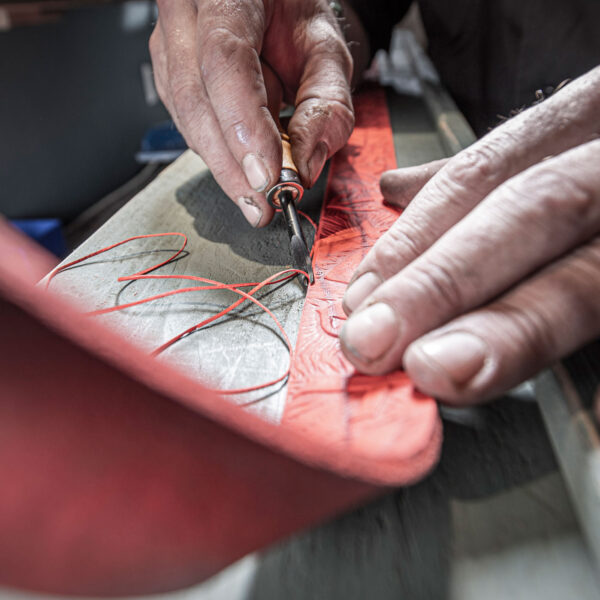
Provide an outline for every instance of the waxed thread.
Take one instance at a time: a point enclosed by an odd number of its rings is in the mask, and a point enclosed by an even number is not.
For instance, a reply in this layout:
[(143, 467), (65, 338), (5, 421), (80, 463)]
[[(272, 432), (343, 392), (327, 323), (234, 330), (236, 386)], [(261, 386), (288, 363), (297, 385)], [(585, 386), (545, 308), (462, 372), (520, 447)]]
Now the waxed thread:
[[(131, 242), (142, 239), (175, 236), (182, 238), (182, 246), (167, 259), (133, 274), (118, 277), (117, 281), (122, 282), (148, 279), (177, 280), (185, 280), (201, 282), (205, 285), (182, 288), (161, 293), (121, 305), (109, 307), (84, 313), (88, 316), (97, 316), (114, 312), (178, 294), (206, 290), (229, 290), (241, 296), (240, 298), (222, 310), (181, 332), (151, 352), (151, 356), (155, 357), (184, 337), (226, 315), (246, 301), (252, 302), (262, 310), (272, 319), (283, 338), (290, 354), (290, 359), (284, 373), (271, 381), (243, 388), (225, 390), (207, 388), (214, 392), (223, 395), (232, 395), (243, 394), (267, 388), (283, 381), (289, 376), (293, 352), (293, 347), (283, 327), (271, 310), (253, 296), (266, 286), (290, 281), (299, 274), (308, 277), (307, 273), (299, 269), (292, 268), (283, 270), (270, 276), (261, 282), (247, 282), (227, 284), (199, 276), (183, 275), (163, 275), (150, 273), (172, 262), (184, 251), (188, 240), (186, 235), (180, 232), (166, 232), (133, 236), (98, 250), (58, 267), (51, 272), (46, 283), (46, 290), (57, 275), (66, 270), (89, 259)], [(312, 225), (316, 233), (317, 225), (305, 212), (297, 211)], [(242, 290), (243, 287), (252, 287), (248, 292)], [(314, 252), (314, 245), (310, 253), (312, 259)]]

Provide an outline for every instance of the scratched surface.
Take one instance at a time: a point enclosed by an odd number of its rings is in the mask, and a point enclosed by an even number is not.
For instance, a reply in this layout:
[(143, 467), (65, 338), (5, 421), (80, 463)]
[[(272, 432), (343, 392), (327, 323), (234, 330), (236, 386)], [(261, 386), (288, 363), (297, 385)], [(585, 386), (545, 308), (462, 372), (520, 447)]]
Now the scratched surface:
[[(74, 252), (67, 260), (72, 260), (126, 238), (140, 234), (173, 231), (185, 233), (189, 240), (185, 255), (158, 271), (163, 274), (199, 275), (227, 283), (260, 281), (290, 265), (288, 234), (281, 216), (277, 215), (271, 225), (261, 230), (251, 228), (236, 207), (225, 197), (200, 158), (189, 152), (167, 169)], [(184, 338), (162, 354), (160, 359), (171, 361), (189, 374), (218, 389), (238, 388), (272, 380), (285, 371), (289, 360), (287, 348), (269, 317), (253, 304), (246, 303), (232, 313), (214, 324)], [(118, 276), (130, 274), (166, 259), (180, 243), (179, 237), (139, 240), (113, 250), (59, 275), (51, 285), (72, 297), (87, 311), (133, 301), (174, 288), (188, 286), (189, 282), (150, 280), (123, 283), (117, 281)], [(151, 351), (178, 333), (214, 314), (240, 297), (226, 290), (182, 294), (98, 317), (132, 341)], [(274, 286), (258, 294), (279, 319), (291, 340), (295, 340), (305, 294), (296, 281), (284, 285)], [(281, 384), (269, 389), (231, 398), (238, 403), (255, 402), (249, 407), (268, 419), (279, 421), (286, 392)], [(317, 218), (325, 177), (306, 195), (301, 206), (313, 217)], [(311, 226), (303, 222), (305, 234), (310, 242), (314, 233)]]

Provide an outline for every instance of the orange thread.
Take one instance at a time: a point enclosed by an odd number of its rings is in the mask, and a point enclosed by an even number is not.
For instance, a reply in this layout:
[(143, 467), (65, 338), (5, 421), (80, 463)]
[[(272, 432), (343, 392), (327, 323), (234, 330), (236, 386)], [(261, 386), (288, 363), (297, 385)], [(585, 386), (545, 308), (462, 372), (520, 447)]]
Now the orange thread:
[[(225, 390), (212, 389), (211, 391), (224, 395), (242, 394), (270, 387), (286, 379), (289, 376), (293, 347), (282, 325), (270, 309), (252, 296), (264, 287), (288, 281), (300, 274), (308, 277), (307, 273), (301, 270), (292, 268), (281, 271), (260, 282), (249, 282), (226, 284), (198, 276), (182, 275), (150, 275), (151, 272), (170, 263), (183, 252), (187, 243), (187, 235), (177, 232), (168, 232), (133, 236), (58, 267), (49, 276), (46, 283), (46, 289), (52, 280), (60, 273), (91, 258), (133, 241), (148, 238), (172, 236), (180, 236), (183, 240), (181, 247), (168, 259), (130, 275), (118, 277), (118, 282), (148, 279), (173, 279), (197, 281), (207, 285), (182, 288), (165, 292), (125, 304), (92, 311), (86, 314), (91, 317), (114, 312), (177, 294), (196, 291), (228, 289), (242, 297), (219, 312), (190, 327), (169, 340), (151, 352), (151, 356), (156, 356), (187, 335), (221, 318), (246, 301), (251, 301), (269, 315), (281, 334), (290, 353), (290, 360), (284, 373), (272, 381), (244, 388)], [(316, 224), (307, 214), (301, 213), (316, 230)], [(241, 287), (253, 287), (247, 293)]]
[[(181, 248), (177, 251), (169, 258), (162, 262), (134, 274), (133, 276), (146, 274), (169, 263), (177, 257), (184, 249), (187, 243), (187, 236), (179, 232), (169, 232), (165, 233), (149, 234), (134, 236), (126, 239), (89, 254), (83, 257), (70, 262), (55, 269), (49, 276), (45, 287), (48, 288), (50, 283), (55, 276), (73, 266), (117, 247), (138, 239), (142, 239), (158, 237), (173, 236), (178, 236), (183, 238), (183, 242)], [(120, 277), (118, 280), (121, 281)]]

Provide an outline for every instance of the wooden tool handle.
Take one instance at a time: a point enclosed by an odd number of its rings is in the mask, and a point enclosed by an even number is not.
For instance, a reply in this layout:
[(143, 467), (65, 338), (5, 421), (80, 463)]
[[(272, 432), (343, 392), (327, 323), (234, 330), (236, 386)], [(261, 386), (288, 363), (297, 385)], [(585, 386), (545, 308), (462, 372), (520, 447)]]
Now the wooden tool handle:
[(293, 160), (292, 155), (290, 140), (288, 135), (282, 131), (280, 131), (282, 142), (282, 169), (289, 169), (298, 174), (298, 170)]
[(301, 182), (298, 170), (293, 160), (289, 135), (288, 136), (283, 130), (279, 123), (278, 125), (282, 146), (282, 165), (279, 180), (267, 193), (267, 199), (271, 205), (277, 208), (281, 207), (280, 193), (285, 192), (289, 193), (294, 203), (298, 203), (302, 198), (304, 191)]

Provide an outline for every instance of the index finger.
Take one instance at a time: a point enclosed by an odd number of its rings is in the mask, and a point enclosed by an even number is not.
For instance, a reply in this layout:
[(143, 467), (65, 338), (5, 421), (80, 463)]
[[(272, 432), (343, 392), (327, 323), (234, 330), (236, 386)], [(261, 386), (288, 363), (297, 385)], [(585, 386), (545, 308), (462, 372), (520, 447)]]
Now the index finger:
[(408, 265), (426, 250), (449, 229), (457, 223), (494, 189), (518, 173), (552, 155), (556, 155), (581, 143), (596, 132), (600, 126), (600, 113), (597, 106), (600, 101), (600, 67), (572, 83), (558, 94), (541, 104), (525, 111), (491, 132), (472, 146), (455, 156), (424, 186), (394, 225), (378, 240), (356, 271), (344, 299), (344, 309), (348, 315), (380, 284)]
[(219, 0), (210, 0), (200, 3), (198, 15), (199, 40), (198, 61), (205, 88), (229, 151), (242, 169), (251, 187), (258, 192), (266, 191), (278, 178), (281, 165), (281, 141), (274, 121), (268, 109), (268, 100), (259, 56), (266, 25), (266, 17), (263, 2), (254, 0), (238, 3), (232, 10), (232, 3)]
[(315, 183), (327, 159), (343, 146), (348, 139), (354, 126), (354, 114), (350, 86), (353, 70), (353, 61), (344, 39), (331, 14), (324, 12), (307, 19), (304, 53), (306, 57), (295, 101), (296, 109), (290, 123), (289, 132), (292, 142), (294, 158), (304, 183), (309, 187)]
[[(354, 356), (352, 362), (368, 373), (386, 372), (400, 364), (407, 345), (422, 335), (518, 286), (541, 268), (595, 236), (600, 229), (600, 175), (597, 166), (600, 155), (600, 141), (596, 140), (578, 147), (531, 168), (516, 176), (491, 193), (482, 203), (407, 267), (378, 287), (346, 322), (340, 337), (347, 356)], [(554, 322), (547, 323), (542, 313), (543, 330), (553, 331)]]
[(157, 73), (166, 66), (166, 85), (161, 95), (190, 148), (197, 152), (204, 160), (224, 192), (236, 203), (252, 226), (262, 226), (269, 222), (274, 211), (267, 203), (264, 195), (253, 191), (234, 157), (227, 146), (202, 80), (196, 55), (197, 41), (197, 10), (191, 1), (171, 3), (166, 0), (161, 5), (160, 30), (154, 38), (155, 53), (162, 49), (155, 47), (160, 44), (165, 54), (157, 65)]

